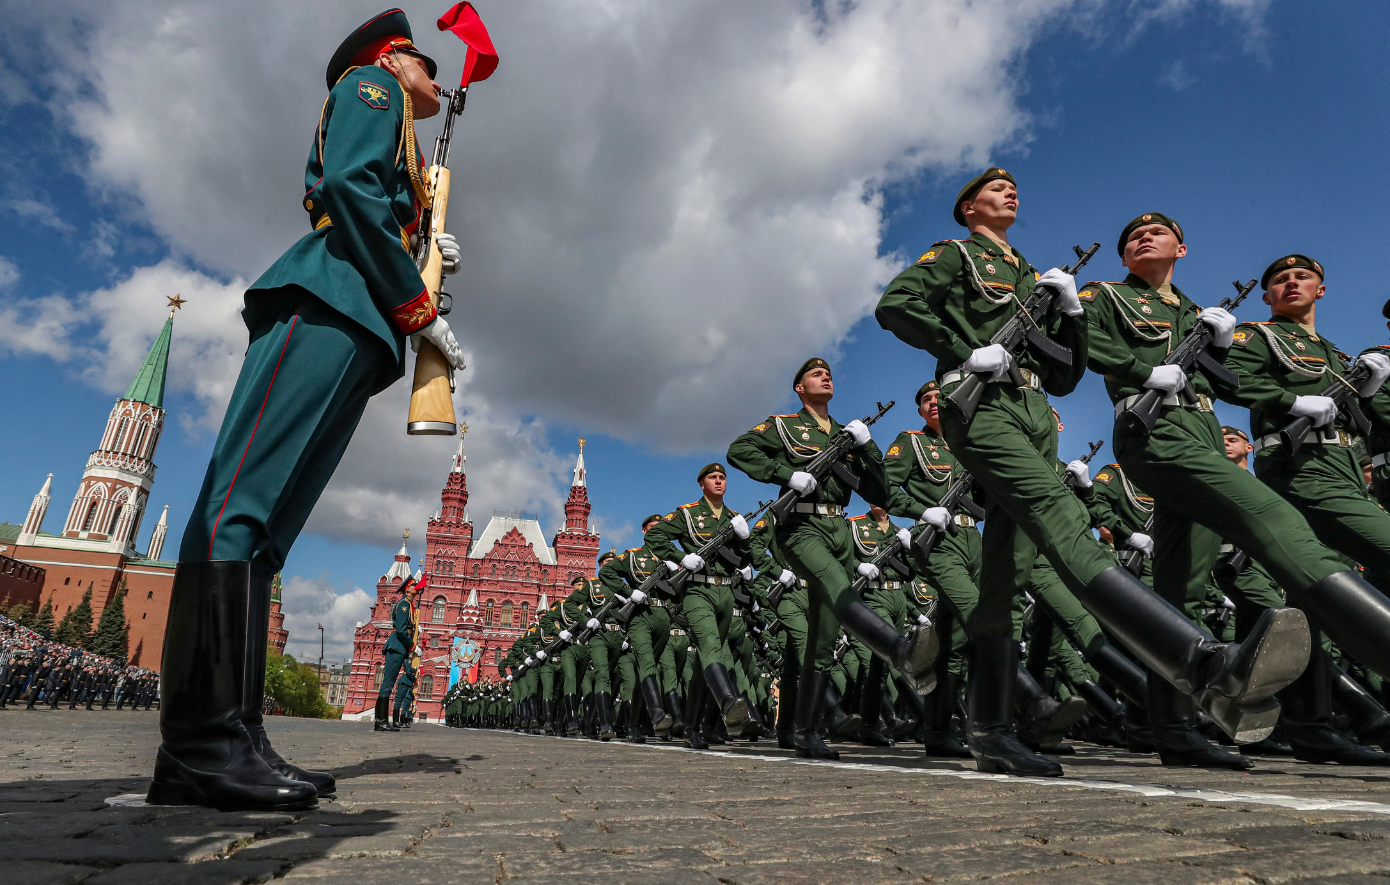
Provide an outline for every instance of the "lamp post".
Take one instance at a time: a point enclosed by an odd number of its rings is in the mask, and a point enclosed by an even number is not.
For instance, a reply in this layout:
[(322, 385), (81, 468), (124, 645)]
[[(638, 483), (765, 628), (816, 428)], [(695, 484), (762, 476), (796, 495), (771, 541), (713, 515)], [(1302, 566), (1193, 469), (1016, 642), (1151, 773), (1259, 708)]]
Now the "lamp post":
[(318, 622), (317, 627), (320, 633), (321, 643), (321, 648), (319, 662), (319, 675), (322, 683), (324, 675), (323, 665), (324, 655), (324, 628), (322, 624)]

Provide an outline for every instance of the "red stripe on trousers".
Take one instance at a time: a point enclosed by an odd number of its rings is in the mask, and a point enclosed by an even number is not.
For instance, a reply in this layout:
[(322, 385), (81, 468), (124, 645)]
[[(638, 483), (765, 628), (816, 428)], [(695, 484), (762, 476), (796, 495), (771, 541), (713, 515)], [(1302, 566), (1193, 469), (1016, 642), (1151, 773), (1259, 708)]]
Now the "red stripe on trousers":
[(271, 391), (274, 384), (296, 322), (298, 318), (297, 313), (291, 323), (280, 355), (254, 426), (253, 430), (228, 490), (218, 516), (215, 521), (209, 544), (209, 559), (212, 560), (212, 550), (217, 530), (244, 461), (248, 453), (258, 427)]

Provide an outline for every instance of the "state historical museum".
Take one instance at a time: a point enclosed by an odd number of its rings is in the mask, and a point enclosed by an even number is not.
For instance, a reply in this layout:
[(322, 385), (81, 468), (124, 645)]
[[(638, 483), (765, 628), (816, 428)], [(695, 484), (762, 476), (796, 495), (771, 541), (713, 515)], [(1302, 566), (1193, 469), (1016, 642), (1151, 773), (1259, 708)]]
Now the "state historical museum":
[[(440, 703), (454, 680), (496, 676), (496, 664), (551, 601), (570, 592), (570, 581), (575, 575), (593, 576), (601, 539), (589, 529), (590, 504), (587, 492), (582, 438), (565, 511), (565, 524), (548, 546), (538, 521), (519, 513), (495, 512), (477, 537), (467, 511), (466, 459), (462, 437), (441, 495), (441, 508), (428, 522), (423, 570), (428, 576), (428, 588), (419, 600), (421, 676), (417, 689), (417, 718), (438, 723), (442, 716)], [(403, 542), (390, 569), (379, 580), (370, 622), (357, 624), (344, 718), (371, 719), (381, 677), (384, 645), (391, 632), (390, 606), (398, 586), (411, 572), (407, 541)]]

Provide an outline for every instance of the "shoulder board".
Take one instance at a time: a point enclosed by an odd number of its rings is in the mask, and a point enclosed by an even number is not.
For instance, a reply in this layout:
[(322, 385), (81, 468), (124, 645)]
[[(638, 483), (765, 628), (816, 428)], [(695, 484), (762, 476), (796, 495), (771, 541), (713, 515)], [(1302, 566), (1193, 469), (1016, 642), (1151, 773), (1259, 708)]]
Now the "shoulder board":
[(1348, 361), (1351, 359), (1349, 355), (1339, 350), (1334, 347), (1333, 350), (1344, 362)]
[(680, 506), (680, 509), (684, 509), (698, 506), (700, 502), (696, 501)]
[(1373, 350), (1377, 348), (1390, 349), (1390, 344), (1381, 344), (1369, 349)]
[[(624, 554), (638, 552), (643, 548), (639, 547), (637, 548), (629, 548), (623, 552)], [(623, 554), (619, 554), (619, 556), (623, 555)]]
[(798, 413), (791, 413), (793, 414), (774, 415), (769, 417), (774, 418), (793, 418), (798, 417)]
[(867, 514), (862, 514), (857, 516), (851, 517), (849, 519), (850, 522), (863, 520), (867, 518)]
[(915, 430), (905, 430), (904, 433), (907, 434), (923, 435), (925, 431)]

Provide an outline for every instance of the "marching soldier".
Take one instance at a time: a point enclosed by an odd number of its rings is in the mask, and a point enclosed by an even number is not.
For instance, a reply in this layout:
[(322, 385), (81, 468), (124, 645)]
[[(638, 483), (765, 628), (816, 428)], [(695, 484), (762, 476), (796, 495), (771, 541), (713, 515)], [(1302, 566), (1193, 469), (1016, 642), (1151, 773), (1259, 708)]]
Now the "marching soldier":
[[(1295, 612), (1276, 614), (1246, 647), (1222, 645), (1153, 593), (1094, 541), (1086, 506), (1063, 485), (1056, 471), (1057, 430), (1047, 396), (1071, 393), (1085, 372), (1088, 356), (1088, 321), (1072, 276), (1056, 267), (1040, 275), (1008, 241), (1008, 231), (1018, 216), (1018, 190), (1011, 174), (991, 167), (960, 191), (953, 210), (957, 222), (971, 230), (968, 239), (939, 241), (888, 286), (875, 313), (881, 325), (912, 346), (930, 351), (937, 359), (937, 375), (945, 398), (971, 373), (990, 378), (972, 420), (948, 408), (941, 427), (952, 451), (987, 493), (981, 598), (970, 625), (969, 744), (981, 769), (1058, 776), (1062, 767), (1029, 751), (1013, 734), (1012, 709), (1018, 650), (1013, 640), (1013, 607), (1026, 585), (1036, 551), (1045, 554), (1067, 587), (1112, 635), (1183, 695), (1195, 694), (1232, 729), (1271, 728), (1278, 709), (1271, 696), (1298, 675), (1306, 661), (1307, 623)], [(1070, 363), (1027, 349), (1017, 355), (990, 341), (1040, 285), (1057, 293), (1039, 331), (1070, 352)], [(1151, 493), (1160, 481), (1138, 476)]]
[[(662, 559), (645, 545), (627, 550), (608, 561), (599, 569), (598, 578), (606, 593), (628, 592), (635, 609), (626, 631), (626, 641), (632, 646), (639, 690), (633, 700), (634, 714), (628, 724), (630, 739), (640, 733), (636, 726), (637, 714), (644, 704), (657, 737), (666, 738), (674, 721), (666, 710), (659, 682), (659, 663), (670, 637), (671, 623), (668, 611), (668, 600), (639, 594), (639, 588), (653, 572), (664, 567)], [(642, 522), (644, 538), (661, 522), (661, 515), (653, 514)]]
[[(892, 746), (894, 742), (878, 730), (884, 704), (883, 695), (885, 690), (883, 660), (872, 654), (865, 644), (851, 636), (849, 640), (849, 652), (857, 659), (860, 726), (857, 737), (859, 742), (868, 746)], [(899, 574), (889, 570), (868, 581), (863, 597), (865, 604), (904, 634), (907, 628), (907, 601), (903, 590), (912, 576)], [(886, 509), (872, 505), (868, 513), (849, 519), (856, 558), (862, 563), (868, 563), (877, 554), (879, 545), (897, 534), (898, 527), (893, 524)]]
[[(786, 523), (775, 526), (775, 540), (782, 556), (809, 585), (808, 644), (797, 689), (793, 739), (798, 756), (837, 759), (839, 754), (824, 744), (817, 731), (840, 626), (910, 680), (921, 680), (930, 672), (939, 648), (935, 635), (928, 628), (917, 626), (905, 636), (849, 591), (854, 576), (880, 577), (872, 564), (856, 562), (844, 508), (851, 490), (832, 473), (820, 480), (799, 468), (818, 454), (843, 429), (853, 437), (857, 447), (846, 455), (845, 464), (862, 482), (858, 492), (869, 504), (886, 505), (889, 493), (881, 455), (863, 421), (856, 420), (842, 426), (833, 420), (827, 407), (835, 391), (829, 364), (815, 357), (800, 366), (793, 379), (793, 387), (804, 407), (795, 415), (771, 416), (730, 444), (728, 461), (757, 481), (776, 484), (800, 497)], [(906, 529), (899, 540), (907, 540)]]
[(699, 500), (682, 506), (662, 519), (651, 531), (647, 544), (657, 557), (692, 572), (680, 598), (680, 606), (689, 626), (696, 657), (685, 701), (686, 742), (694, 748), (704, 749), (698, 729), (706, 689), (730, 733), (735, 734), (749, 721), (748, 703), (738, 691), (730, 672), (735, 664), (727, 643), (734, 605), (732, 585), (736, 569), (719, 557), (706, 562), (696, 551), (731, 523), (737, 539), (728, 548), (741, 561), (748, 561), (747, 539), (752, 531), (741, 514), (730, 510), (725, 504), (726, 470), (722, 464), (712, 463), (703, 467), (696, 477), (703, 494)]
[[(348, 36), (332, 57), (326, 75), (328, 93), (310, 151), (302, 200), (312, 229), (248, 289), (243, 317), (252, 337), (182, 543), (168, 617), (160, 719), (163, 739), (148, 797), (152, 804), (197, 804), (223, 808), (290, 810), (309, 807), (335, 789), (332, 775), (302, 770), (271, 754), (260, 716), (261, 699), (240, 686), (263, 685), (256, 672), (263, 671), (271, 584), (343, 454), (370, 398), (403, 375), (406, 339), (432, 341), (456, 369), (463, 366), (462, 350), (433, 304), (409, 248), (422, 212), (432, 201), (413, 124), (439, 112), (434, 62), (416, 50), (405, 14), (395, 8), (374, 17)], [(457, 246), (440, 238), (448, 273), (458, 270)]]
[[(591, 665), (594, 670), (594, 682), (593, 687), (599, 725), (599, 736), (602, 741), (608, 741), (615, 737), (617, 718), (615, 714), (613, 676), (620, 668), (620, 661), (624, 639), (623, 628), (617, 622), (609, 621), (598, 626), (588, 642)], [(608, 593), (601, 580), (602, 568), (615, 558), (616, 554), (608, 550), (597, 559), (600, 576), (588, 582), (590, 594), (587, 604), (587, 613), (591, 616), (604, 604)]]
[(1152, 560), (1154, 545), (1152, 537), (1143, 531), (1154, 510), (1154, 500), (1135, 486), (1119, 463), (1107, 465), (1095, 474), (1091, 508), (1093, 524), (1101, 532), (1102, 538), (1108, 538), (1117, 550), (1127, 546), (1143, 555), (1142, 580), (1152, 585)]

